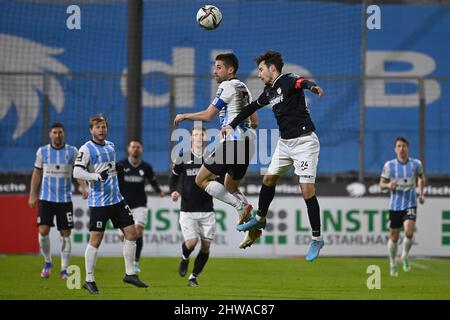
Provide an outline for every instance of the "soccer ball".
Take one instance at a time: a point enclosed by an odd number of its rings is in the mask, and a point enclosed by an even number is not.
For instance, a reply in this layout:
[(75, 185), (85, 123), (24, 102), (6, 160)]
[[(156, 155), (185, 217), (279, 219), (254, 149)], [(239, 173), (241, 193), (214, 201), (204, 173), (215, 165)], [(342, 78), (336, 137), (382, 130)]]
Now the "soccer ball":
[(196, 16), (197, 21), (199, 25), (203, 28), (207, 30), (213, 30), (217, 28), (220, 24), (222, 20), (222, 15), (220, 11), (216, 6), (210, 5), (205, 5), (199, 9)]

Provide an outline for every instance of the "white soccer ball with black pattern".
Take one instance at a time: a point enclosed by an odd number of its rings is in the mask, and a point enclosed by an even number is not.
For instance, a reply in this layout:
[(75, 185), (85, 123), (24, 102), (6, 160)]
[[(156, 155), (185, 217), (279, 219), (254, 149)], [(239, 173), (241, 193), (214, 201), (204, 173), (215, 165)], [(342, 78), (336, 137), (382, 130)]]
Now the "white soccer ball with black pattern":
[(199, 9), (196, 16), (197, 21), (199, 25), (203, 28), (207, 30), (213, 30), (217, 28), (220, 24), (222, 20), (222, 14), (219, 9), (215, 6), (211, 5), (205, 5)]

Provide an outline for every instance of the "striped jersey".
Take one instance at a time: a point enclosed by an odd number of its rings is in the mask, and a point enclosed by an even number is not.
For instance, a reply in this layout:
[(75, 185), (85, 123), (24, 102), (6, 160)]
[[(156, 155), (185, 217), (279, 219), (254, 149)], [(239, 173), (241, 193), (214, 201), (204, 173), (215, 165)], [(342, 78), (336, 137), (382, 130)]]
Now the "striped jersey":
[[(244, 83), (237, 79), (232, 79), (221, 82), (218, 88), (215, 98), (211, 104), (219, 110), (219, 116), (221, 128), (222, 128), (229, 124), (242, 110), (246, 106), (252, 101), (252, 97), (250, 91)], [(232, 140), (242, 140), (245, 132), (251, 128), (251, 124), (250, 117), (241, 122), (234, 132), (234, 135), (229, 138)]]
[(66, 144), (60, 148), (55, 148), (50, 144), (41, 147), (37, 150), (35, 164), (34, 163), (35, 168), (43, 170), (43, 176), (39, 199), (52, 202), (62, 203), (71, 202), (72, 200), (72, 177), (73, 167), (77, 153), (77, 149), (73, 146)]
[(401, 163), (397, 158), (386, 162), (382, 172), (381, 177), (397, 183), (396, 189), (391, 191), (389, 209), (395, 211), (400, 211), (417, 207), (416, 182), (418, 177), (423, 174), (423, 167), (421, 161), (410, 157), (406, 163)]
[(89, 188), (88, 207), (100, 207), (113, 205), (123, 200), (123, 198), (120, 192), (115, 162), (116, 160), (115, 147), (113, 143), (105, 140), (105, 144), (102, 145), (90, 140), (81, 147), (76, 158), (75, 166), (81, 167), (91, 173), (100, 173), (107, 169), (108, 169), (108, 178), (104, 181), (89, 181)]

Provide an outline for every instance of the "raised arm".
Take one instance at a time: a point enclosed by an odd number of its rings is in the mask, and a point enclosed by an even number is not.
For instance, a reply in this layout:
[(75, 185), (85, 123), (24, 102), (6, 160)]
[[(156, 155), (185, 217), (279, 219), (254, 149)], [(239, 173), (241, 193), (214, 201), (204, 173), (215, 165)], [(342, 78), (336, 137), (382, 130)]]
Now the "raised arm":
[(177, 114), (174, 120), (174, 125), (176, 126), (181, 122), (185, 120), (209, 122), (216, 117), (219, 112), (219, 111), (216, 107), (211, 104), (212, 105), (209, 105), (207, 109), (194, 113)]
[(307, 89), (314, 93), (320, 95), (318, 96), (322, 96), (325, 94), (324, 93), (323, 89), (318, 86), (317, 84), (312, 81), (306, 79), (302, 77), (299, 77), (295, 82), (295, 88), (298, 89)]

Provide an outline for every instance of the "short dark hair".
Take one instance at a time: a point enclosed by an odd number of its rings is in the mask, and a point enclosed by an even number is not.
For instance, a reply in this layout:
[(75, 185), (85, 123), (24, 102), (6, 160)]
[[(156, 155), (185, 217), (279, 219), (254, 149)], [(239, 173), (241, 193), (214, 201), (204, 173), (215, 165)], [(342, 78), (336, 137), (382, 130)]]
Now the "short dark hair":
[(239, 63), (238, 59), (234, 53), (224, 53), (216, 56), (216, 61), (218, 60), (223, 61), (226, 67), (233, 67), (234, 69), (234, 73), (236, 74), (239, 67)]
[(64, 125), (62, 123), (56, 122), (57, 123), (53, 123), (50, 128), (50, 131), (52, 131), (52, 129), (57, 128), (62, 128), (63, 131), (65, 131)]
[(267, 67), (271, 66), (269, 65), (274, 65), (276, 69), (280, 74), (284, 65), (284, 64), (281, 53), (274, 51), (269, 50), (263, 54), (255, 58), (255, 61), (259, 67), (259, 64), (264, 61)]
[(407, 146), (408, 147), (409, 147), (409, 143), (407, 139), (405, 137), (401, 136), (397, 137), (395, 141), (395, 145), (396, 145), (398, 141), (404, 142)]
[(102, 114), (98, 114), (93, 116), (89, 119), (89, 128), (91, 128), (92, 129), (94, 125), (98, 122), (105, 122), (107, 127), (108, 125), (108, 121), (106, 117)]
[(140, 144), (142, 147), (143, 145), (143, 144), (141, 140), (139, 139), (130, 139), (128, 142), (127, 146), (131, 146), (129, 145), (133, 142), (136, 142)]
[(191, 130), (191, 136), (195, 129), (196, 130), (202, 130), (205, 134), (207, 130), (205, 127), (201, 126), (194, 126)]

